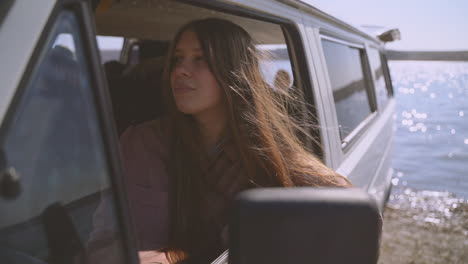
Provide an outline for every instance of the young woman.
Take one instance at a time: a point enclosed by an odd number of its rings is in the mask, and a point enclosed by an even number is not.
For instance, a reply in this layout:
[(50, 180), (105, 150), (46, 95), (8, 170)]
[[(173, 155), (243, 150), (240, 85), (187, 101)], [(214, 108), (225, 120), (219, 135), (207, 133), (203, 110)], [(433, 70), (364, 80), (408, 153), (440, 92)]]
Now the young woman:
[[(226, 20), (210, 18), (191, 22), (184, 26), (175, 37), (169, 53), (164, 75), (164, 96), (168, 114), (160, 119), (129, 128), (121, 137), (121, 148), (131, 208), (141, 250), (163, 250), (170, 262), (209, 263), (227, 247), (227, 216), (230, 202), (239, 191), (256, 187), (329, 186), (347, 187), (351, 185), (348, 181), (327, 167), (306, 149), (299, 139), (306, 132), (288, 114), (288, 106), (297, 102), (288, 89), (273, 89), (263, 80), (259, 65), (259, 56), (254, 42), (247, 32), (237, 25)], [(141, 258), (151, 258), (151, 253), (144, 253)]]

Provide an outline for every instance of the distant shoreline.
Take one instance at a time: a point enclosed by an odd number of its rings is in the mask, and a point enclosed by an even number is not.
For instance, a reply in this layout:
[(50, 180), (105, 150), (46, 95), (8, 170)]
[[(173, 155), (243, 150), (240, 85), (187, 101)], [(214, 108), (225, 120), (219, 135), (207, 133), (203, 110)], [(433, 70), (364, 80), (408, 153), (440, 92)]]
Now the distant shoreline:
[(404, 51), (390, 50), (386, 50), (386, 55), (388, 60), (413, 60), (434, 61), (468, 61), (468, 51)]

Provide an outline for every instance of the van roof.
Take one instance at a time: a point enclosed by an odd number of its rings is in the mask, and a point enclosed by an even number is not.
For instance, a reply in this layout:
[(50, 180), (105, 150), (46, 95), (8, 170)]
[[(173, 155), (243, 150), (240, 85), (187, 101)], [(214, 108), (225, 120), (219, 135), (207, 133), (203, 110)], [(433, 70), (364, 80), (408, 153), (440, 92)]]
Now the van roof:
[(374, 35), (372, 35), (365, 31), (349, 23), (318, 8), (303, 0), (275, 0), (297, 8), (318, 17), (336, 24), (337, 25), (347, 29), (351, 31), (364, 37), (369, 38), (375, 41), (381, 41)]
[[(179, 27), (188, 22), (199, 18), (211, 16), (218, 17), (230, 20), (251, 31), (250, 33), (261, 43), (268, 44), (278, 44), (282, 36), (275, 36), (270, 33), (276, 31), (268, 29), (275, 26), (275, 25), (258, 20), (241, 17), (193, 5), (188, 5), (184, 2), (180, 2), (163, 0), (156, 0), (149, 2), (145, 1), (127, 0), (123, 0), (116, 3), (102, 12), (96, 12), (96, 21), (97, 31), (99, 35), (115, 36), (121, 36), (133, 38), (160, 40), (168, 41), (172, 39), (174, 34)], [(378, 39), (362, 30), (331, 15), (313, 6), (302, 1), (294, 0), (276, 0), (277, 3), (288, 6), (292, 10), (296, 10), (302, 13), (308, 13), (321, 24), (329, 29), (334, 28), (338, 28), (347, 32), (364, 38), (374, 42), (381, 43)], [(249, 1), (237, 0), (231, 0), (235, 5), (244, 6), (249, 6), (255, 9), (255, 4), (250, 4)], [(278, 13), (278, 8), (267, 8), (266, 6), (265, 11), (269, 13)]]

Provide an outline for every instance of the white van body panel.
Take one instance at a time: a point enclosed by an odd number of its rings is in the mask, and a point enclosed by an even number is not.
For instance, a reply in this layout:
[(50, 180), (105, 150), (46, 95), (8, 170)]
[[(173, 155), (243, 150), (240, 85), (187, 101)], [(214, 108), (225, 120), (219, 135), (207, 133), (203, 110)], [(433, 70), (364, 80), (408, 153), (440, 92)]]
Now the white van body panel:
[(343, 153), (343, 159), (337, 170), (341, 174), (346, 175), (355, 186), (365, 189), (371, 194), (375, 196), (381, 207), (384, 205), (386, 196), (391, 178), (391, 153), (393, 141), (394, 128), (393, 127), (393, 116), (395, 105), (394, 99), (390, 99), (383, 113), (375, 119), (368, 129), (352, 147), (348, 150), (346, 154)]
[(245, 8), (265, 14), (267, 14), (278, 17), (278, 16), (295, 22), (299, 22), (300, 16), (300, 11), (296, 8), (290, 6), (286, 6), (278, 1), (262, 0), (238, 0), (234, 1), (230, 0), (223, 0), (217, 2), (223, 2)]
[(38, 1), (16, 0), (12, 5), (2, 23), (0, 29), (0, 41), (1, 45), (0, 54), (2, 61), (0, 65), (0, 80), (2, 80), (2, 86), (0, 90), (0, 123), (2, 123), (8, 108), (15, 93), (21, 79), (35, 48), (44, 27), (55, 4), (56, 0), (44, 0)]

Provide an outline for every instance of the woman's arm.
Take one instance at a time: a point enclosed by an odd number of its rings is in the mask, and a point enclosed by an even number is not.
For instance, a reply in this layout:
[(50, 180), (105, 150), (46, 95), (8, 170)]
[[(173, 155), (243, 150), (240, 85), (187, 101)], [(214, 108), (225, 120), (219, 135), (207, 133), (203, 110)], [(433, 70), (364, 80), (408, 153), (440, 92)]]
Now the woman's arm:
[(157, 121), (152, 121), (131, 127), (123, 133), (120, 140), (121, 156), (131, 216), (140, 250), (156, 250), (167, 246), (168, 232), (168, 217), (169, 213), (168, 202), (168, 176), (164, 160), (167, 152), (166, 146), (163, 142), (163, 136), (160, 129), (161, 122)]
[[(165, 166), (163, 161), (165, 150), (158, 133), (154, 130), (157, 120), (128, 128), (122, 135), (120, 139), (120, 155), (123, 169), (124, 183), (127, 193), (130, 217), (135, 231), (139, 249), (148, 251), (160, 249), (167, 245), (168, 218), (168, 181)], [(98, 207), (93, 216), (93, 231), (87, 244), (90, 254), (93, 248), (99, 248), (104, 244), (120, 244), (111, 241), (118, 231), (113, 210), (112, 195), (108, 193), (103, 193)], [(107, 254), (100, 254), (103, 261)], [(146, 260), (149, 254), (143, 254)]]

